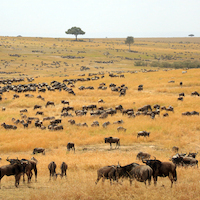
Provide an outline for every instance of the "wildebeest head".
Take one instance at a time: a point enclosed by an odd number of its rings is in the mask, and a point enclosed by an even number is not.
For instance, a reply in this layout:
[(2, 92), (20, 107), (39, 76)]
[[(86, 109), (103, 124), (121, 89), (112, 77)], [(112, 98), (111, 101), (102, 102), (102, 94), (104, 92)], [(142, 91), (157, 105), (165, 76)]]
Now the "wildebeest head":
[(153, 170), (155, 172), (159, 170), (161, 166), (161, 161), (155, 159), (153, 160), (142, 160), (142, 162), (151, 167)]

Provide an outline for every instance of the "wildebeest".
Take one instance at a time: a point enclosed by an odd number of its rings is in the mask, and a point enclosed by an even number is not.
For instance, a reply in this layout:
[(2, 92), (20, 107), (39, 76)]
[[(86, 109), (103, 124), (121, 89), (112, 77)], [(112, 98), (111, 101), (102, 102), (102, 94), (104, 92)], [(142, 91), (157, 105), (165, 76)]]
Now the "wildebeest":
[(146, 160), (144, 161), (143, 159), (143, 163), (144, 163), (152, 168), (153, 170), (154, 185), (158, 184), (157, 183), (157, 178), (158, 176), (163, 177), (164, 177), (168, 176), (171, 182), (171, 188), (172, 186), (174, 181), (177, 181), (177, 178), (176, 165), (172, 164), (174, 163), (168, 162), (161, 162), (160, 160), (156, 160), (156, 159), (154, 160)]
[[(37, 160), (33, 157), (32, 156), (31, 160), (23, 159), (21, 159), (21, 161), (26, 163), (27, 164), (25, 168), (25, 172), (28, 178), (28, 183), (29, 183), (31, 179), (33, 174), (32, 171), (33, 170), (34, 170), (35, 176), (35, 181), (37, 181)], [(23, 182), (25, 182), (24, 172), (23, 175)]]
[(69, 106), (69, 101), (65, 100), (62, 100), (61, 103), (64, 104), (68, 104)]
[(70, 149), (74, 150), (74, 154), (75, 152), (75, 144), (71, 142), (70, 141), (67, 145), (67, 150), (70, 151)]
[(46, 105), (44, 106), (46, 107), (50, 105), (55, 106), (54, 102), (52, 101), (47, 101)]
[(191, 156), (192, 157), (188, 156), (184, 156), (187, 154), (181, 155), (182, 154), (178, 154), (174, 155), (171, 159), (174, 164), (181, 166), (193, 166), (197, 165), (198, 168), (198, 160), (197, 160)]
[(6, 129), (12, 129), (16, 130), (17, 128), (17, 126), (13, 125), (9, 125), (5, 123), (2, 123), (1, 126), (2, 126)]
[(118, 133), (119, 131), (123, 131), (126, 132), (126, 128), (125, 128), (121, 126), (117, 127), (117, 129)]
[(196, 91), (195, 91), (190, 94), (193, 96), (200, 96), (200, 94)]
[(40, 147), (41, 148), (34, 148), (33, 153), (34, 154), (39, 153), (43, 153), (41, 154), (45, 155), (45, 149)]
[(104, 129), (105, 128), (111, 123), (108, 121), (106, 123), (105, 121), (102, 125)]
[(144, 137), (148, 136), (149, 138), (150, 132), (145, 131), (141, 131), (137, 133), (137, 138), (141, 136), (145, 136)]
[(124, 166), (120, 166), (118, 162), (118, 164), (116, 168), (116, 176), (117, 182), (119, 178), (129, 178), (130, 180), (130, 185), (132, 182), (132, 177), (130, 172), (136, 167), (140, 165), (136, 163), (132, 163)]
[(188, 152), (190, 153), (186, 156), (191, 157), (196, 158), (196, 157), (198, 153), (199, 152), (194, 153)]
[[(13, 164), (2, 166), (0, 168), (0, 182), (1, 184), (1, 180), (5, 175), (8, 176), (14, 175), (15, 177), (15, 186), (18, 187), (20, 178), (22, 173), (25, 172), (25, 168), (26, 164), (19, 161), (18, 162)], [(1, 185), (0, 183), (0, 187), (1, 189)]]
[(104, 180), (106, 179), (110, 179), (110, 184), (112, 184), (112, 180), (116, 180), (116, 166), (112, 165), (114, 166), (105, 166), (97, 170), (97, 179), (95, 183), (97, 184), (100, 179), (102, 178), (102, 182), (106, 181)]
[(56, 173), (56, 163), (53, 161), (49, 163), (48, 167), (50, 174), (49, 180), (51, 180), (51, 175), (53, 177)]
[(118, 138), (113, 137), (109, 137), (104, 139), (105, 141), (105, 143), (110, 143), (110, 148), (112, 148), (112, 143), (116, 143), (116, 149), (118, 145), (118, 149), (120, 145), (120, 139)]
[(141, 112), (150, 110), (151, 112), (152, 110), (151, 105), (146, 105), (137, 109), (139, 110), (137, 111), (141, 111)]
[(130, 180), (130, 184), (132, 183), (132, 179), (134, 178), (138, 181), (140, 182), (144, 182), (146, 186), (146, 182), (148, 179), (149, 186), (151, 182), (151, 178), (153, 174), (153, 171), (151, 167), (147, 165), (140, 165), (138, 166), (137, 166), (130, 171), (131, 178)]
[(34, 110), (40, 108), (41, 110), (42, 106), (38, 105), (34, 105), (34, 109), (33, 107)]
[(140, 160), (149, 159), (150, 159), (151, 155), (147, 153), (141, 152), (139, 152), (136, 157), (136, 159)]
[(63, 176), (67, 177), (66, 170), (68, 169), (68, 165), (64, 162), (62, 162), (60, 169), (61, 167), (61, 179)]

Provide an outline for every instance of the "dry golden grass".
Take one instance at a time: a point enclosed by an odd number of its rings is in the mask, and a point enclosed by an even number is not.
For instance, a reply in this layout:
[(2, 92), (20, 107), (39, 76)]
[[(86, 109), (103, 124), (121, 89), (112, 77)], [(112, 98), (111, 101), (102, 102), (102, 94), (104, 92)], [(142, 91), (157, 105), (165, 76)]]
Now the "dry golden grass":
[[(119, 163), (124, 165), (134, 162), (142, 163), (136, 160), (137, 153), (141, 151), (149, 153), (162, 161), (168, 161), (173, 154), (171, 148), (175, 145), (179, 147), (181, 152), (200, 151), (200, 133), (199, 116), (181, 116), (182, 112), (195, 110), (199, 112), (200, 102), (198, 97), (191, 96), (191, 92), (200, 91), (200, 69), (192, 69), (183, 74), (181, 70), (158, 71), (146, 73), (141, 72), (144, 67), (134, 67), (134, 61), (124, 59), (123, 57), (148, 59), (152, 61), (155, 53), (159, 55), (169, 54), (174, 56), (178, 53), (184, 52), (181, 59), (186, 60), (191, 57), (199, 61), (199, 38), (147, 38), (135, 39), (135, 44), (131, 48), (140, 53), (131, 53), (127, 51), (128, 47), (124, 43), (124, 39), (95, 39), (82, 42), (76, 42), (66, 39), (40, 38), (18, 38), (0, 37), (0, 55), (1, 59), (0, 64), (1, 72), (7, 72), (1, 74), (1, 79), (25, 77), (24, 82), (12, 83), (13, 85), (22, 84), (28, 84), (26, 77), (35, 77), (34, 83), (41, 83), (45, 82), (49, 84), (54, 80), (61, 82), (65, 79), (72, 78), (83, 78), (78, 74), (86, 74), (82, 77), (87, 79), (89, 73), (95, 73), (104, 72), (104, 77), (94, 81), (76, 82), (74, 90), (77, 96), (71, 95), (64, 91), (39, 93), (46, 101), (36, 98), (39, 92), (27, 92), (35, 96), (31, 98), (25, 97), (25, 93), (19, 93), (20, 98), (13, 99), (14, 91), (4, 92), (0, 104), (0, 123), (13, 124), (12, 118), (21, 119), (20, 110), (24, 108), (28, 108), (28, 113), (23, 113), (30, 117), (35, 117), (37, 110), (33, 110), (33, 106), (37, 104), (42, 106), (43, 116), (37, 115), (41, 120), (45, 117), (50, 116), (60, 117), (62, 107), (61, 100), (68, 100), (75, 110), (82, 109), (83, 105), (94, 104), (98, 107), (102, 106), (106, 109), (121, 104), (125, 108), (133, 108), (135, 112), (140, 107), (147, 104), (153, 105), (157, 104), (168, 107), (170, 105), (174, 107), (174, 112), (169, 112), (169, 117), (162, 116), (165, 111), (161, 111), (161, 115), (152, 120), (149, 116), (138, 116), (131, 118), (118, 112), (113, 116), (108, 116), (105, 120), (98, 117), (91, 117), (88, 111), (87, 116), (77, 117), (72, 110), (73, 118), (76, 123), (87, 123), (89, 127), (80, 127), (68, 124), (69, 117), (62, 118), (63, 131), (57, 131), (41, 130), (35, 127), (33, 122), (27, 130), (19, 123), (16, 130), (5, 130), (1, 125), (0, 130), (0, 148), (1, 166), (8, 164), (6, 160), (7, 156), (11, 158), (31, 158), (33, 147), (45, 147), (46, 155), (34, 155), (38, 161), (38, 182), (34, 183), (34, 177), (29, 185), (21, 182), (17, 190), (14, 186), (14, 177), (3, 177), (1, 183), (2, 187), (0, 195), (0, 199), (48, 199), (53, 198), (62, 199), (149, 199), (149, 195), (153, 199), (198, 199), (200, 191), (199, 180), (199, 168), (177, 168), (178, 180), (171, 190), (169, 178), (158, 178), (158, 186), (145, 187), (143, 183), (135, 182), (131, 187), (127, 179), (121, 184), (110, 185), (106, 180), (104, 185), (100, 182), (95, 186), (97, 168)], [(60, 165), (64, 160), (69, 166), (67, 179), (60, 179), (49, 181), (49, 173), (47, 167), (51, 161), (56, 161), (58, 173)], [(109, 144), (104, 144), (104, 138), (109, 136), (120, 137), (121, 147), (117, 150), (109, 150)], [(110, 91), (109, 83), (114, 83), (118, 86), (125, 84), (128, 88), (126, 96), (119, 97), (118, 93)], [(113, 122), (121, 119), (124, 121), (123, 127), (127, 129), (126, 133), (117, 131), (117, 126)], [(151, 131), (150, 138), (136, 138), (139, 130)], [(115, 71), (123, 71), (125, 78), (109, 78), (108, 71), (117, 74)], [(76, 146), (76, 154), (66, 151), (67, 142), (74, 142)], [(83, 59), (67, 59), (61, 58), (62, 55), (83, 56)], [(108, 90), (98, 90), (98, 85), (103, 82), (107, 85)], [(93, 86), (95, 90), (79, 90), (79, 86)], [(183, 101), (177, 101), (178, 95), (182, 91), (186, 95)], [(44, 108), (47, 101), (54, 101), (55, 107)], [(99, 120), (100, 127), (91, 127), (92, 121)], [(109, 61), (114, 59), (114, 64), (97, 63), (94, 61)], [(139, 84), (144, 84), (144, 91), (138, 92), (137, 88)], [(101, 125), (106, 121), (111, 121), (110, 125), (104, 129)], [(91, 67), (89, 71), (80, 71), (81, 66)], [(18, 54), (22, 57), (12, 57), (8, 54)], [(105, 103), (98, 104), (98, 99), (103, 99)], [(50, 65), (54, 62), (60, 61), (60, 65)], [(48, 126), (49, 121), (45, 121), (43, 125)], [(43, 51), (38, 53), (31, 52), (34, 50)], [(6, 107), (6, 111), (1, 111), (1, 107)], [(138, 71), (132, 74), (128, 71)], [(183, 86), (178, 85), (182, 80)], [(109, 52), (108, 57), (103, 54)], [(151, 69), (148, 65), (145, 69)], [(172, 79), (175, 83), (169, 83)]]

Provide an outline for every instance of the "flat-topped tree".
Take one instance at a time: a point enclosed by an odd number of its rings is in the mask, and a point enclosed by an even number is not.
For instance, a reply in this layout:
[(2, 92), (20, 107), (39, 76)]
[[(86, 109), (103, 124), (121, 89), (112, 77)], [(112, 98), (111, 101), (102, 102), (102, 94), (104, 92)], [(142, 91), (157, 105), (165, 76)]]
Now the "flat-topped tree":
[(132, 36), (128, 36), (125, 41), (126, 42), (124, 43), (129, 45), (129, 52), (130, 50), (130, 45), (134, 43), (134, 38)]
[(82, 28), (76, 27), (71, 27), (73, 28), (69, 29), (64, 33), (69, 34), (75, 35), (76, 39), (77, 42), (77, 36), (79, 35), (83, 35), (86, 33), (80, 29)]
[(190, 34), (187, 36), (193, 37), (194, 35), (195, 34)]

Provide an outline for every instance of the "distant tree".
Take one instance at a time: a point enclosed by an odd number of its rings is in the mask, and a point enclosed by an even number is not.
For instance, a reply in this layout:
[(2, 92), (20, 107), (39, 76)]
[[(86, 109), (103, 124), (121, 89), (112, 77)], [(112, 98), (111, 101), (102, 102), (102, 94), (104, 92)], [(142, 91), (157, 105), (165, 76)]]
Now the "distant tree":
[(75, 35), (76, 39), (77, 42), (77, 36), (79, 35), (83, 35), (86, 33), (80, 29), (82, 28), (76, 27), (71, 27), (73, 28), (69, 29), (64, 33), (69, 34)]
[(195, 34), (191, 34), (187, 36), (193, 37), (194, 35)]
[(132, 36), (128, 36), (125, 41), (126, 42), (124, 43), (129, 45), (129, 52), (130, 50), (130, 45), (134, 43), (134, 38)]

